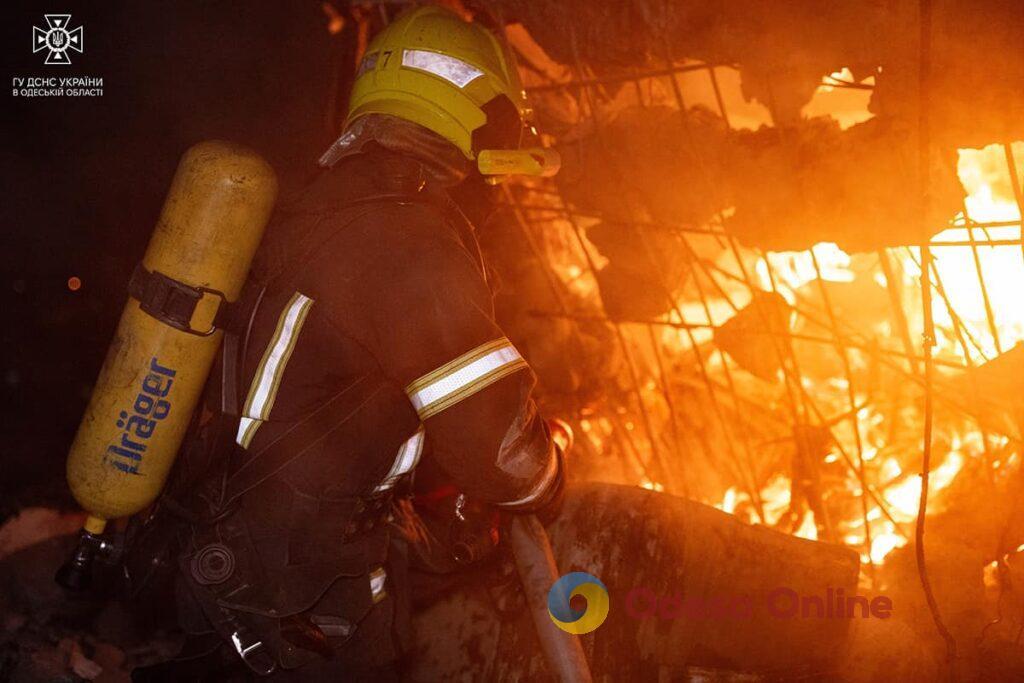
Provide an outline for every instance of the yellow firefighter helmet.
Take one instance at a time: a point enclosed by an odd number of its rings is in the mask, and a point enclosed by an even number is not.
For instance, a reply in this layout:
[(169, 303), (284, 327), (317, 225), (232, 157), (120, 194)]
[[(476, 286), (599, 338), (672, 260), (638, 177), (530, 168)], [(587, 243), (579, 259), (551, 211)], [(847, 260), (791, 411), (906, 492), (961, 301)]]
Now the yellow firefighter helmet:
[(557, 169), (556, 156), (551, 150), (521, 150), (520, 145), (532, 115), (513, 55), (503, 41), (479, 24), (466, 22), (450, 10), (436, 6), (424, 6), (404, 13), (377, 35), (369, 45), (358, 69), (348, 107), (346, 128), (367, 114), (386, 114), (410, 121), (431, 130), (453, 144), (470, 160), (476, 160), (481, 173), (500, 175), (515, 173), (546, 175)]

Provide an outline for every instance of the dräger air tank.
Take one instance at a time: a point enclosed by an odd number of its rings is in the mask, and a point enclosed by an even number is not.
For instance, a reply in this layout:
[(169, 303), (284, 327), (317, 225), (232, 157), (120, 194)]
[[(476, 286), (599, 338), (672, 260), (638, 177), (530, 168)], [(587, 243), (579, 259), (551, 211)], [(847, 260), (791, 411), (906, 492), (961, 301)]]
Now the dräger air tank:
[(83, 588), (88, 584), (93, 555), (104, 546), (101, 536), (109, 520), (133, 515), (150, 505), (161, 492), (200, 397), (223, 336), (214, 321), (221, 305), (238, 299), (276, 198), (277, 182), (272, 167), (252, 150), (225, 142), (211, 141), (194, 145), (182, 157), (145, 256), (132, 275), (127, 302), (68, 457), (67, 478), (74, 497), (88, 514), (80, 544), (73, 558), (58, 572), (57, 581), (69, 588)]

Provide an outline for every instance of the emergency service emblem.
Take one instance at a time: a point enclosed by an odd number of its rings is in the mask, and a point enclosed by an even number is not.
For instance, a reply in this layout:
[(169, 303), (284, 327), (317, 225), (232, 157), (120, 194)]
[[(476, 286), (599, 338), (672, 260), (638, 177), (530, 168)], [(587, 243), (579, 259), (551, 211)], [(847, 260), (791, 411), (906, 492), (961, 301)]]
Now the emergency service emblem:
[(73, 50), (82, 54), (84, 45), (84, 28), (80, 26), (74, 29), (70, 29), (71, 14), (46, 14), (44, 16), (47, 26), (46, 30), (33, 25), (32, 40), (33, 54), (47, 49), (48, 53), (44, 63), (48, 65), (69, 65), (71, 61), (68, 51)]

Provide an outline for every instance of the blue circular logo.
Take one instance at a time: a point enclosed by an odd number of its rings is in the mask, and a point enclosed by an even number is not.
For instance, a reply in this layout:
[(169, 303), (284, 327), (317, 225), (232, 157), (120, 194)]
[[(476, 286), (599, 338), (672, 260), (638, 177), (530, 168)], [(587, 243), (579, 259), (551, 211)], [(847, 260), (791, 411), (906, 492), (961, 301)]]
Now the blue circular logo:
[[(548, 601), (549, 614), (553, 622), (564, 631), (578, 635), (588, 633), (599, 627), (606, 620), (610, 607), (608, 592), (603, 583), (593, 575), (583, 572), (573, 572), (563, 576), (555, 582), (549, 592)], [(586, 608), (578, 610), (571, 607), (571, 598), (578, 595), (586, 599)]]

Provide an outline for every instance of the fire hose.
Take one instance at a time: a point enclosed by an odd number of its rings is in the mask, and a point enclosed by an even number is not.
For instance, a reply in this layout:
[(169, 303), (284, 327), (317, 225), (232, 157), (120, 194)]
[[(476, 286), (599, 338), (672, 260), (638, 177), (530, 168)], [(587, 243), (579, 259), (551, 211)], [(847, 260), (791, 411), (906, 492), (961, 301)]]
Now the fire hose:
[(509, 522), (507, 540), (512, 551), (534, 625), (546, 660), (552, 673), (563, 683), (589, 683), (593, 680), (579, 638), (557, 627), (550, 617), (547, 604), (547, 592), (560, 576), (549, 539), (541, 522), (533, 515), (517, 515)]

